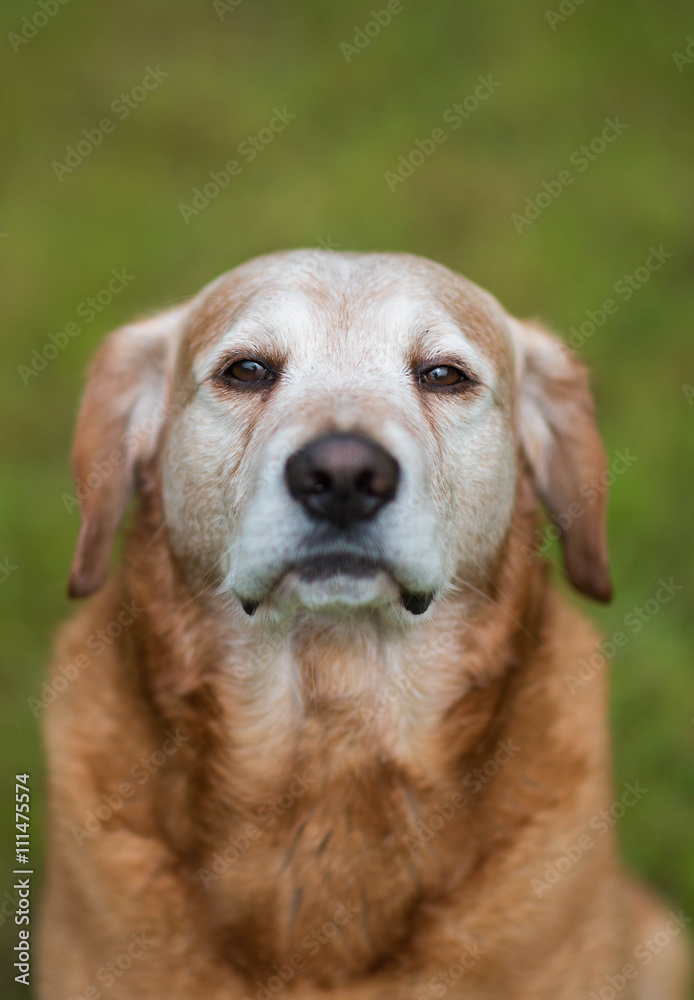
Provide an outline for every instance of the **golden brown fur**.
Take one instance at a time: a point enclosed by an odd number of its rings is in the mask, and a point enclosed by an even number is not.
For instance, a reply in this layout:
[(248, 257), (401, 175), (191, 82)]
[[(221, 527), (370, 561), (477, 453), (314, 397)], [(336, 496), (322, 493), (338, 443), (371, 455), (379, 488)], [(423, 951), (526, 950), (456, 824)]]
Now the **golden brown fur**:
[[(514, 515), (496, 552), (409, 629), (383, 619), (377, 611), (297, 620), (249, 631), (192, 553), (178, 550), (162, 506), (161, 441), (132, 450), (133, 461), (92, 490), (83, 504), (85, 524), (71, 583), (76, 594), (96, 589), (132, 476), (141, 494), (120, 569), (60, 633), (53, 671), (85, 654), (89, 661), (49, 708), (45, 725), (49, 768), (48, 879), (42, 925), (42, 1000), (84, 997), (231, 1000), (279, 995), (360, 1000), (454, 997), (526, 1000), (585, 1000), (633, 961), (637, 972), (618, 994), (626, 1000), (684, 1000), (686, 969), (679, 935), (647, 970), (633, 959), (637, 943), (666, 924), (669, 916), (620, 873), (612, 828), (597, 835), (592, 820), (613, 803), (603, 675), (572, 692), (565, 681), (598, 642), (591, 626), (552, 588), (545, 563), (531, 555), (539, 519), (536, 490), (555, 514), (575, 500), (578, 484), (605, 466), (584, 373), (574, 360), (557, 374), (544, 372), (532, 338), (549, 336), (525, 327), (530, 346), (515, 365), (486, 304), (474, 324), (513, 407), (523, 365), (548, 383), (543, 398), (553, 430), (551, 460), (532, 439), (532, 419), (517, 436)], [(120, 354), (95, 366), (76, 440), (76, 478), (85, 479), (96, 457), (123, 447), (123, 407), (101, 419), (103, 401), (127, 391), (144, 362)], [(604, 599), (608, 593), (603, 501), (596, 502), (564, 533), (568, 572), (577, 587)], [(216, 292), (198, 308), (173, 367), (162, 369), (174, 402), (161, 415), (162, 436), (184, 400), (194, 356), (222, 332), (230, 295)], [(592, 844), (549, 886), (546, 870), (588, 834)], [(101, 648), (93, 638), (115, 621), (125, 603), (133, 620)], [(132, 768), (167, 744), (166, 761), (136, 779)], [(465, 309), (452, 285), (440, 293), (452, 311)], [(133, 933), (140, 942), (121, 971)], [(273, 665), (291, 660), (291, 678)]]

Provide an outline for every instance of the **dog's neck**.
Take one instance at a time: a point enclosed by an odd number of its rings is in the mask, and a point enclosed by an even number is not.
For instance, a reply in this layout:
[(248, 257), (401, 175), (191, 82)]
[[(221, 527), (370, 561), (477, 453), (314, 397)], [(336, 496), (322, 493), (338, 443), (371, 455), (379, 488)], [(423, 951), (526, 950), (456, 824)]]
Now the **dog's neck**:
[[(355, 971), (404, 934), (404, 921), (422, 892), (463, 875), (475, 862), (472, 836), (468, 856), (460, 847), (460, 814), (437, 841), (435, 852), (411, 858), (408, 847), (432, 805), (455, 792), (475, 761), (488, 761), (506, 731), (503, 727), (515, 675), (536, 648), (543, 615), (543, 573), (540, 561), (528, 558), (535, 514), (533, 507), (521, 503), (494, 576), (486, 590), (462, 587), (409, 629), (397, 631), (376, 622), (298, 620), (289, 627), (272, 631), (232, 625), (227, 604), (212, 592), (196, 588), (171, 556), (155, 504), (143, 505), (126, 557), (126, 587), (142, 609), (134, 641), (136, 659), (161, 726), (179, 725), (190, 739), (185, 752), (172, 761), (161, 803), (161, 823), (174, 850), (207, 882), (202, 904), (214, 928), (233, 943), (234, 960), (262, 963), (279, 958), (312, 922), (325, 917), (321, 882), (300, 873), (322, 859), (337, 894), (331, 904), (346, 903), (350, 885), (361, 885), (359, 907), (368, 911), (368, 928), (349, 941)], [(268, 893), (283, 897), (272, 921), (267, 918)], [(228, 864), (229, 842), (237, 855), (242, 841), (250, 846), (234, 864)], [(327, 969), (336, 956), (326, 949), (322, 957)], [(244, 833), (249, 823), (258, 835), (256, 844)], [(392, 894), (384, 900), (383, 885), (392, 879)]]

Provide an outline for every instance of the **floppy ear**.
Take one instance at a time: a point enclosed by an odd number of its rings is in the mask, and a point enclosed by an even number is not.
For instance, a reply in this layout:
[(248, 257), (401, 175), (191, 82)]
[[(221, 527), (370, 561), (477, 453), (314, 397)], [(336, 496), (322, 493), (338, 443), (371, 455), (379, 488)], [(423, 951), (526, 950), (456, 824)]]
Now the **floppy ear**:
[(108, 577), (112, 545), (124, 511), (135, 490), (138, 469), (155, 454), (166, 411), (167, 378), (172, 367), (178, 331), (181, 327), (182, 307), (118, 329), (108, 337), (92, 363), (77, 423), (73, 448), (73, 469), (81, 511), (82, 522), (68, 582), (68, 592), (71, 597), (86, 597), (100, 588)]
[(612, 594), (606, 540), (606, 517), (607, 497), (606, 478), (607, 460), (595, 420), (594, 407), (589, 388), (587, 371), (572, 352), (557, 338), (537, 325), (511, 319), (511, 328), (518, 358), (520, 441), (530, 468), (535, 488), (561, 533), (567, 575), (577, 590), (600, 601), (609, 601)]

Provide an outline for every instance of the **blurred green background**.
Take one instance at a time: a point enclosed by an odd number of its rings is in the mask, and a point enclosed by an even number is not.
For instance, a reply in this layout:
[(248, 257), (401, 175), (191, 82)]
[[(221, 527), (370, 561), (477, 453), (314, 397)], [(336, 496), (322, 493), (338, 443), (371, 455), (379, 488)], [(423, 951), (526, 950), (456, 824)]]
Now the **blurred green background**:
[[(384, 0), (354, 3), (154, 0), (89, 5), (82, 0), (5, 0), (2, 11), (4, 102), (0, 255), (4, 288), (1, 390), (3, 485), (0, 495), (0, 551), (2, 776), (0, 786), (1, 906), (11, 899), (13, 775), (28, 770), (33, 779), (36, 879), (40, 879), (43, 765), (37, 724), (26, 699), (38, 695), (53, 631), (71, 609), (63, 591), (79, 517), (60, 501), (71, 489), (68, 451), (86, 364), (105, 332), (137, 313), (188, 296), (213, 277), (256, 254), (297, 245), (408, 251), (437, 259), (493, 291), (517, 315), (537, 315), (560, 331), (579, 330), (580, 354), (590, 367), (608, 455), (627, 450), (636, 458), (612, 486), (609, 526), (616, 598), (608, 609), (584, 605), (609, 636), (669, 578), (683, 588), (634, 634), (611, 665), (617, 788), (636, 779), (650, 791), (618, 824), (626, 861), (694, 917), (694, 670), (691, 663), (692, 519), (694, 424), (692, 184), (694, 49), (691, 5), (675, 2), (535, 0), (522, 4), (391, 1), (390, 24), (381, 25)], [(184, 220), (181, 208), (234, 158), (243, 168), (204, 209)], [(414, 148), (442, 126), (447, 137), (401, 184), (386, 181)], [(27, 994), (11, 982), (15, 924), (1, 915), (2, 998)], [(268, 126), (275, 108), (295, 116), (252, 160), (239, 146)], [(567, 168), (574, 179), (527, 224), (512, 222)], [(93, 319), (85, 302), (107, 286), (113, 268), (133, 277)], [(615, 116), (629, 127), (583, 166), (581, 146), (590, 144)], [(106, 117), (113, 126), (78, 164), (67, 156)], [(44, 349), (73, 320), (81, 331), (59, 350)], [(671, 254), (653, 272), (643, 271), (652, 246)], [(137, 92), (149, 67), (163, 71), (155, 90)], [(479, 76), (495, 81), (491, 94), (474, 107)], [(468, 115), (456, 129), (443, 115), (458, 102)], [(599, 311), (607, 298), (618, 304), (600, 325)], [(635, 273), (630, 297), (614, 287)]]

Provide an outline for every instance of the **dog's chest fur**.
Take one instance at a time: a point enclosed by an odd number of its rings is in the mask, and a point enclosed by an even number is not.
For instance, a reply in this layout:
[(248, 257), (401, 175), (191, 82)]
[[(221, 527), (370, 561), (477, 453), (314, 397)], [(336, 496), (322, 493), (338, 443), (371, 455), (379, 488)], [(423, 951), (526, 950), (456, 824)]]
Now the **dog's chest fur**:
[[(383, 697), (383, 685), (372, 684), (380, 666), (361, 657), (353, 665), (342, 660), (340, 671), (316, 670), (316, 659), (304, 656), (293, 699), (285, 671), (275, 677), (276, 716), (269, 725), (266, 692), (262, 696), (263, 711), (257, 712), (251, 692), (221, 695), (234, 730), (243, 733), (242, 752), (230, 755), (227, 766), (226, 801), (218, 795), (209, 826), (214, 832), (197, 851), (198, 898), (227, 958), (259, 976), (295, 958), (296, 974), (327, 983), (335, 981), (335, 969), (344, 979), (376, 967), (386, 954), (395, 955), (399, 945), (411, 944), (420, 904), (452, 887), (470, 865), (471, 853), (460, 852), (461, 824), (470, 824), (470, 817), (457, 809), (431, 843), (422, 841), (420, 830), (438, 803), (449, 798), (455, 785), (425, 782), (413, 753), (412, 732), (407, 735), (408, 758), (398, 754), (399, 735), (414, 722), (405, 718), (405, 695)], [(358, 696), (359, 676), (372, 678)]]
[(207, 891), (210, 916), (235, 963), (260, 970), (297, 956), (311, 978), (332, 979), (330, 970), (340, 968), (344, 976), (367, 970), (408, 936), (416, 905), (424, 888), (422, 880), (431, 882), (433, 871), (420, 865), (408, 846), (407, 834), (413, 835), (416, 801), (406, 779), (385, 762), (347, 781), (326, 782), (324, 776), (311, 779), (312, 768), (297, 770), (287, 790), (257, 809), (254, 820), (234, 822), (227, 846), (209, 856), (206, 862), (221, 877), (209, 881)]

